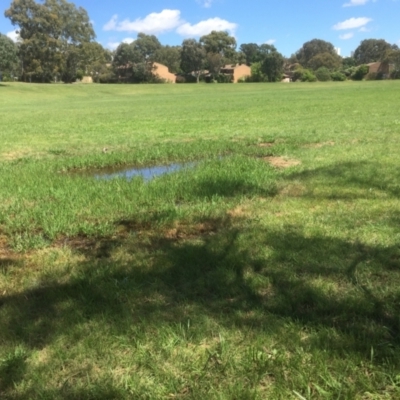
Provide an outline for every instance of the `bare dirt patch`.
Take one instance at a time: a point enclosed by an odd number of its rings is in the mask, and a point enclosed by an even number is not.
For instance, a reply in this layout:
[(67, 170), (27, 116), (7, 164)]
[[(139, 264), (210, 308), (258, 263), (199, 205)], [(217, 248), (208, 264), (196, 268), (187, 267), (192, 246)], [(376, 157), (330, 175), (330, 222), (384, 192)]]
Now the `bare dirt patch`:
[(2, 159), (6, 161), (11, 161), (22, 158), (28, 155), (29, 153), (30, 152), (22, 151), (13, 151), (11, 152), (3, 153), (0, 155), (0, 159)]
[(235, 217), (238, 218), (243, 217), (248, 215), (248, 212), (241, 206), (239, 206), (227, 211), (227, 213), (230, 217), (235, 218)]
[(302, 163), (298, 160), (294, 159), (289, 159), (284, 157), (274, 156), (267, 156), (269, 157), (264, 157), (263, 160), (267, 162), (271, 165), (277, 168), (287, 168), (300, 165)]
[(258, 143), (258, 145), (256, 146), (260, 147), (269, 148), (274, 146), (276, 144), (272, 142), (264, 142), (262, 143)]
[(191, 239), (206, 236), (213, 235), (218, 231), (218, 226), (214, 223), (210, 221), (199, 223), (193, 225), (189, 225), (179, 224), (175, 228), (167, 229), (164, 234), (165, 238), (173, 240)]
[(312, 143), (308, 144), (302, 147), (309, 148), (320, 148), (328, 146), (334, 146), (335, 144), (335, 142), (331, 141), (326, 141), (328, 142)]
[(10, 267), (14, 265), (20, 260), (20, 256), (16, 254), (9, 248), (6, 237), (1, 235), (0, 236), (0, 272), (2, 268), (3, 269), (6, 270)]

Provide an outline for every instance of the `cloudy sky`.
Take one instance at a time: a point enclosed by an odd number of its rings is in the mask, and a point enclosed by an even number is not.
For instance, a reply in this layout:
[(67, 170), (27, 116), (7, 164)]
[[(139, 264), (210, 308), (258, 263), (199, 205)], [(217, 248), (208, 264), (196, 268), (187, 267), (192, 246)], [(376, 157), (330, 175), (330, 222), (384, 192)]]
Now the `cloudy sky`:
[[(97, 36), (97, 41), (106, 47), (113, 49), (123, 41), (129, 42), (135, 39), (138, 32), (156, 35), (162, 44), (176, 45), (181, 43), (184, 38), (197, 38), (214, 30), (225, 30), (234, 35), (239, 45), (243, 43), (273, 43), (282, 54), (288, 56), (298, 50), (304, 42), (317, 38), (331, 42), (336, 47), (341, 48), (341, 55), (346, 56), (359, 45), (362, 40), (370, 38), (383, 39), (391, 43), (400, 44), (399, 18), (400, 14), (400, 0), (211, 0), (75, 0), (75, 4), (86, 9), (93, 23)], [(15, 28), (3, 15), (11, 0), (0, 0), (0, 32), (15, 38)]]

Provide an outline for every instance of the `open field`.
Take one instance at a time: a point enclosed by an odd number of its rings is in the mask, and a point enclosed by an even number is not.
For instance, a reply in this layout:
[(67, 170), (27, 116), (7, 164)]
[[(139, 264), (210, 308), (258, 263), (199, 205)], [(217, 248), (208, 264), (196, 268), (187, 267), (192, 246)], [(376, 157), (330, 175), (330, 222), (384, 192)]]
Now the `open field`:
[[(0, 399), (400, 399), (400, 81), (374, 82), (212, 85), (52, 85), (0, 84)], [(94, 169), (119, 165), (141, 166), (164, 165), (177, 162), (196, 162), (195, 167), (158, 177), (147, 183), (140, 179), (96, 180)]]

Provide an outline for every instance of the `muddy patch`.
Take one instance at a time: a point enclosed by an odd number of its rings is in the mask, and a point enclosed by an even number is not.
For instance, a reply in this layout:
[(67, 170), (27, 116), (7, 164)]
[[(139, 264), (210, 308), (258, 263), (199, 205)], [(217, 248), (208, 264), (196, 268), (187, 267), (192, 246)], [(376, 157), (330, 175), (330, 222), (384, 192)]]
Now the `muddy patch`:
[(298, 160), (294, 159), (289, 159), (284, 157), (274, 156), (267, 156), (269, 157), (264, 157), (263, 160), (267, 162), (271, 165), (277, 168), (287, 168), (300, 165), (302, 163)]

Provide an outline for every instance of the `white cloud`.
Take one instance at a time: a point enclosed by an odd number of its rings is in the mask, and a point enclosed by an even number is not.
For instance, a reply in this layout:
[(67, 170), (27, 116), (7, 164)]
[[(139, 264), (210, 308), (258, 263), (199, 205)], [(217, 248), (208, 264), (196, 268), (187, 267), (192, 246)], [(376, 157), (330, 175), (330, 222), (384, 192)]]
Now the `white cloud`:
[(121, 41), (109, 41), (106, 46), (107, 48), (111, 50), (115, 50), (121, 43), (124, 43), (129, 44), (135, 41), (137, 39), (127, 37)]
[(266, 41), (265, 44), (272, 45), (276, 42), (276, 39), (270, 39)]
[(137, 39), (132, 38), (128, 38), (130, 37), (124, 39), (123, 38), (122, 43), (130, 44), (136, 40)]
[(106, 47), (111, 50), (115, 50), (120, 44), (122, 42), (111, 42), (111, 41), (107, 43)]
[(114, 14), (111, 19), (103, 26), (103, 30), (108, 31), (117, 29), (116, 28), (116, 24), (118, 19), (118, 15)]
[(333, 27), (334, 30), (345, 30), (359, 28), (364, 26), (370, 22), (372, 21), (372, 18), (361, 17), (359, 18), (351, 18), (335, 25)]
[(11, 31), (6, 34), (7, 38), (8, 37), (15, 42), (18, 42), (20, 38), (19, 33), (18, 34), (16, 30), (12, 31)]
[(188, 37), (192, 36), (196, 37), (209, 34), (212, 30), (219, 31), (228, 31), (232, 36), (239, 25), (236, 24), (223, 19), (216, 17), (205, 20), (193, 25), (189, 23), (184, 23), (177, 28), (177, 33), (183, 36)]
[(345, 40), (351, 39), (354, 35), (354, 33), (353, 32), (349, 32), (339, 36), (340, 39)]
[(364, 5), (370, 0), (350, 0), (350, 2), (348, 3), (343, 4), (343, 8), (344, 7), (359, 6)]
[(212, 4), (212, 2), (215, 0), (198, 0), (196, 1), (202, 5), (202, 6), (206, 8), (210, 8)]
[(152, 13), (148, 15), (143, 19), (139, 18), (134, 21), (127, 19), (118, 22), (118, 15), (114, 15), (109, 22), (104, 25), (103, 30), (108, 31), (112, 30), (126, 32), (142, 32), (148, 34), (158, 34), (173, 30), (184, 22), (180, 19), (180, 10), (163, 9), (160, 13)]

